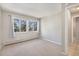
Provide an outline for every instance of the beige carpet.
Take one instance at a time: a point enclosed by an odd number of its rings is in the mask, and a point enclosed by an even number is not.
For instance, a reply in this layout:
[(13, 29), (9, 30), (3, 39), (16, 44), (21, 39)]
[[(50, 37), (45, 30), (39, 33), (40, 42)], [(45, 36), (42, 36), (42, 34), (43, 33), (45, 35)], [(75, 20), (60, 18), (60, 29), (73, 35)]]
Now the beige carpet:
[(2, 51), (2, 56), (62, 56), (64, 55), (60, 53), (62, 53), (61, 50), (61, 46), (55, 44), (47, 41), (45, 40), (39, 39), (36, 39), (32, 40), (20, 43), (16, 44), (9, 45), (4, 47)]

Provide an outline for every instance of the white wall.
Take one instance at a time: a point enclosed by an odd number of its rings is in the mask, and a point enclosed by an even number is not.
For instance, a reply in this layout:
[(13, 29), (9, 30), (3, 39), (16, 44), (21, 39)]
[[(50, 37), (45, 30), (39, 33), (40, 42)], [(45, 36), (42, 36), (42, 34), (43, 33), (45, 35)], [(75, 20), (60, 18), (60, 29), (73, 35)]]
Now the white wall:
[(1, 48), (1, 8), (0, 10), (0, 50)]
[(63, 27), (62, 18), (62, 13), (61, 12), (59, 13), (45, 17), (44, 16), (41, 20), (41, 34), (43, 38), (50, 41), (58, 44), (62, 44), (61, 39), (62, 41), (62, 25)]
[(65, 48), (64, 50), (65, 54), (69, 54), (70, 49), (69, 51), (72, 40), (72, 22), (70, 10), (66, 7), (65, 10), (65, 46), (64, 44)]
[(4, 10), (2, 15), (3, 17), (3, 36), (4, 38), (3, 43), (4, 45), (7, 44), (19, 42), (31, 39), (36, 38), (40, 37), (39, 36), (39, 32), (28, 32), (30, 31), (24, 32), (26, 33), (20, 32), (16, 33), (14, 38), (13, 38), (9, 36), (10, 32), (9, 34), (10, 28), (10, 20), (9, 15), (17, 16), (18, 17), (26, 19), (26, 20), (31, 19), (36, 19), (34, 17), (28, 16), (23, 15), (15, 13), (5, 11)]
[(72, 17), (70, 12), (69, 10), (67, 16), (68, 14), (68, 24), (67, 22), (68, 26), (68, 46), (70, 47), (72, 43)]
[(0, 10), (0, 50), (2, 46), (2, 24), (1, 13), (1, 7)]
[(79, 19), (78, 17), (76, 24), (76, 39), (79, 40)]
[(76, 18), (75, 17), (71, 20), (73, 20), (73, 24), (72, 22), (73, 27), (72, 30), (73, 28), (72, 36), (73, 34), (72, 41), (73, 43), (75, 39), (76, 41), (76, 29), (77, 31), (76, 26)]

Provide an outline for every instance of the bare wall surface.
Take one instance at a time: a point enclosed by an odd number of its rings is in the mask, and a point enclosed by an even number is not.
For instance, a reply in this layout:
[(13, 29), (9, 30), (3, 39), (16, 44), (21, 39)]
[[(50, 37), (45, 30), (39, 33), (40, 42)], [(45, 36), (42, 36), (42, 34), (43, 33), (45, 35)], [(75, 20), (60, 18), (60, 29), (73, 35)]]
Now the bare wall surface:
[(79, 40), (79, 16), (76, 22), (76, 39)]
[(0, 50), (1, 48), (1, 9), (0, 11)]
[(46, 40), (52, 41), (58, 44), (59, 44), (63, 43), (61, 42), (62, 38), (62, 16), (61, 18), (62, 14), (63, 13), (56, 13), (58, 14), (47, 16), (48, 17), (43, 17), (41, 21), (41, 29), (42, 37), (48, 39)]
[(77, 31), (76, 26), (76, 18), (74, 16), (73, 21), (73, 33), (72, 31), (73, 35), (72, 39), (73, 37), (73, 41), (72, 41), (73, 43), (75, 39), (76, 41), (76, 29)]
[(2, 28), (1, 24), (2, 26), (1, 21), (2, 23), (1, 18), (1, 7), (0, 9), (0, 48), (1, 50), (1, 46), (2, 34), (2, 29), (1, 26)]

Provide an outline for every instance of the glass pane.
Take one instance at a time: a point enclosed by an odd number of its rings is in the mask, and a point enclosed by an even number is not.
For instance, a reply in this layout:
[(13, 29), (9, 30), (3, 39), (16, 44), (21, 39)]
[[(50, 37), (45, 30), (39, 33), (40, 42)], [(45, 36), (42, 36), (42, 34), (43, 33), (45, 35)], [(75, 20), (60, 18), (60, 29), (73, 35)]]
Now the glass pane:
[(29, 23), (29, 31), (33, 31), (33, 24), (30, 20)]
[(25, 20), (21, 20), (21, 32), (25, 32), (26, 30), (26, 21)]
[(19, 19), (14, 19), (14, 32), (19, 32), (19, 27), (20, 23), (19, 25)]
[(29, 21), (29, 31), (37, 31), (37, 22), (35, 22)]
[(37, 31), (37, 22), (34, 22), (34, 31)]

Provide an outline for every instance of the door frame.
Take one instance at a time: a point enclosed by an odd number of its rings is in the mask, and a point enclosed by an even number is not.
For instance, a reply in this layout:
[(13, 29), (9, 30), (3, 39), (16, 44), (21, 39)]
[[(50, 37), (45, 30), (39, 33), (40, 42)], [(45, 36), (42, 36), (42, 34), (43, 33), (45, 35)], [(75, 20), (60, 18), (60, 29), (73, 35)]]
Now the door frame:
[[(70, 16), (71, 11), (69, 10), (72, 8), (79, 6), (79, 4), (72, 4), (74, 5), (66, 6), (65, 9), (65, 41), (64, 39), (65, 45), (64, 43), (65, 48), (64, 51), (66, 55), (69, 55), (69, 50), (70, 48), (68, 44), (69, 44), (69, 36), (70, 38), (69, 34), (68, 34), (70, 29), (69, 28), (70, 24), (71, 26), (71, 32), (72, 30), (71, 35), (71, 41), (72, 43), (74, 41), (73, 36), (73, 19), (72, 15)], [(69, 22), (71, 16), (71, 23), (72, 21), (71, 25)], [(75, 16), (73, 17), (78, 17), (79, 15)]]

